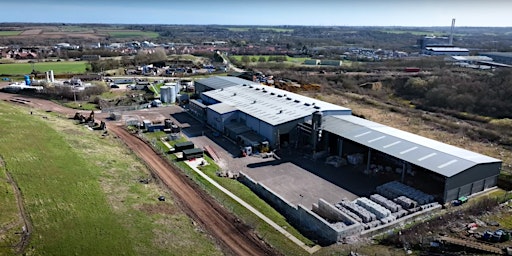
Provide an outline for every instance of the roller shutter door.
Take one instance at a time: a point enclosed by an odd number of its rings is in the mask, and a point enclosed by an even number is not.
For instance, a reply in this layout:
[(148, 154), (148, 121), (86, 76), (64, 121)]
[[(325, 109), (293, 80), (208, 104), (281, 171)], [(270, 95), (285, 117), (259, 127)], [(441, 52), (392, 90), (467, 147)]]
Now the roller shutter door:
[(472, 194), (482, 191), (483, 191), (484, 187), (484, 180), (481, 180), (477, 181), (473, 183)]
[(454, 188), (456, 189), (448, 190), (446, 198), (446, 202), (449, 202), (458, 198), (458, 193), (459, 189), (458, 188)]
[(471, 188), (472, 184), (469, 184), (465, 185), (461, 187), (460, 188), (458, 197), (459, 195), (459, 197), (463, 196), (467, 196), (471, 194)]
[(486, 179), (485, 180), (485, 189), (490, 188), (496, 186), (497, 181), (497, 177), (495, 175), (494, 177), (490, 177)]

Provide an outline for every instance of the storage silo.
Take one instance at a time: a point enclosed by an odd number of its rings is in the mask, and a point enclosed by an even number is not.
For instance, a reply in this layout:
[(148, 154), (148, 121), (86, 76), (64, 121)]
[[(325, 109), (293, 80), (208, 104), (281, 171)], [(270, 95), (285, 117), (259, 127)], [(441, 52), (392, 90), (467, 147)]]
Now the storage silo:
[(175, 94), (178, 95), (179, 95), (181, 90), (181, 85), (179, 81), (177, 84), (176, 82), (175, 89)]
[(176, 90), (176, 86), (167, 86), (170, 87), (169, 99), (169, 103), (175, 104), (177, 95)]
[(169, 103), (170, 99), (169, 97), (171, 93), (170, 92), (171, 88), (168, 86), (161, 86), (160, 89), (160, 100), (164, 103)]

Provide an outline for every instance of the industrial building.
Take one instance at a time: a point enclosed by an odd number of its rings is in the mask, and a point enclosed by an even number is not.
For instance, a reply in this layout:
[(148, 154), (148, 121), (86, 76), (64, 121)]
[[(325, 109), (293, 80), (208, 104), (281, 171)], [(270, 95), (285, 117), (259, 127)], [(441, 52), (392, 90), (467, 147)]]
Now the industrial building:
[(210, 127), (246, 146), (255, 146), (266, 140), (273, 149), (288, 146), (304, 148), (309, 147), (314, 155), (320, 157), (337, 156), (346, 160), (352, 164), (361, 166), (361, 171), (382, 175), (388, 179), (401, 181), (434, 196), (437, 201), (446, 202), (462, 196), (467, 196), (496, 186), (502, 162), (496, 159), (390, 127), (353, 116), (350, 109), (279, 89), (254, 83), (241, 79), (224, 77), (219, 79), (210, 78), (197, 81), (204, 89), (200, 101), (191, 101), (191, 107)]
[(465, 48), (453, 47), (426, 47), (422, 52), (423, 54), (435, 56), (449, 55), (454, 56), (469, 56), (469, 50)]
[(216, 77), (212, 77), (199, 80), (194, 82), (195, 90), (196, 93), (200, 94), (207, 91), (213, 90), (220, 89), (236, 85), (244, 84), (253, 85), (258, 85), (258, 83), (255, 83), (241, 78), (235, 77), (229, 77), (214, 76)]
[(487, 56), (451, 56), (446, 58), (447, 61), (451, 61), (455, 65), (462, 67), (472, 68), (477, 69), (481, 69), (502, 68), (508, 68), (512, 67), (512, 65), (505, 64), (495, 61), (491, 58)]
[[(256, 145), (264, 141), (268, 142), (272, 148), (278, 148), (282, 145), (286, 145), (297, 141), (296, 128), (298, 124), (303, 123), (310, 119), (313, 112), (319, 111), (326, 115), (351, 115), (351, 110), (346, 108), (279, 89), (254, 83), (241, 79), (241, 84), (233, 85), (234, 78), (230, 77), (229, 82), (222, 85), (216, 80), (209, 78), (202, 81), (197, 81), (196, 84), (211, 88), (212, 83), (220, 89), (206, 91), (201, 94), (202, 104), (206, 107), (206, 123), (214, 129), (246, 146)], [(200, 105), (191, 107), (191, 109), (198, 109)]]
[(323, 150), (327, 150), (329, 155), (336, 155), (342, 157), (361, 155), (361, 164), (367, 172), (381, 172), (391, 180), (398, 180), (405, 184), (409, 184), (435, 197), (438, 201), (447, 202), (462, 196), (468, 196), (492, 187), (496, 186), (502, 162), (500, 160), (440, 142), (350, 115), (323, 117), (319, 126), (322, 131), (323, 138), (317, 147)]
[[(273, 185), (258, 179), (254, 172), (240, 173), (240, 181), (268, 202), (302, 232), (321, 243), (331, 244), (353, 235), (371, 235), (396, 226), (408, 219), (441, 208), (440, 204), (477, 193), (496, 186), (502, 161), (351, 115), (350, 109), (279, 89), (254, 83), (243, 79), (225, 78), (217, 79), (209, 78), (195, 82), (201, 86), (200, 99), (190, 101), (190, 113), (219, 133), (234, 140), (242, 147), (253, 148), (256, 152), (264, 142), (272, 149), (284, 148), (302, 150), (301, 154), (312, 156), (307, 158), (327, 163), (336, 158), (338, 162), (331, 167), (344, 174), (331, 177), (328, 181), (344, 189), (343, 180), (354, 177), (344, 171), (356, 172), (357, 176), (368, 178), (357, 180), (362, 184), (378, 184), (352, 201), (339, 194), (339, 203), (321, 197), (310, 207), (290, 202), (290, 196), (285, 196), (266, 186)], [(318, 172), (322, 172), (327, 167), (322, 167)]]
[(455, 24), (455, 19), (452, 19), (451, 29), (449, 37), (428, 36), (424, 36), (418, 40), (418, 44), (420, 47), (420, 53), (423, 54), (437, 56), (443, 55), (460, 56), (469, 56), (469, 50), (464, 48), (455, 47), (453, 43), (453, 36)]
[(501, 63), (512, 65), (512, 52), (482, 52), (478, 54), (481, 56), (486, 56), (492, 58), (492, 60), (496, 62)]

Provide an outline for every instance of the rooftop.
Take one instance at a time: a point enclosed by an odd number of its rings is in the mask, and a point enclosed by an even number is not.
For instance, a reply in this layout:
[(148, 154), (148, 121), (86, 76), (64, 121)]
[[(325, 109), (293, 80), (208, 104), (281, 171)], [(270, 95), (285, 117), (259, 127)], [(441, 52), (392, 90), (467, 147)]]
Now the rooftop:
[(223, 104), (218, 107), (231, 106), (246, 114), (254, 117), (272, 125), (277, 125), (309, 116), (316, 111), (329, 112), (340, 115), (351, 114), (351, 110), (347, 108), (336, 105), (311, 98), (279, 89), (254, 83), (250, 84), (242, 84), (206, 92), (202, 94), (223, 103), (214, 104), (208, 107), (217, 109), (216, 105)]
[(247, 84), (258, 84), (251, 81), (236, 77), (232, 77), (228, 76), (225, 77), (221, 76), (214, 76), (196, 81), (196, 83), (199, 83), (214, 89), (219, 89), (228, 87), (236, 85)]
[(223, 114), (235, 111), (237, 110), (237, 108), (229, 104), (221, 102), (221, 103), (210, 105), (209, 108), (214, 111), (220, 114)]
[(441, 52), (468, 52), (469, 50), (464, 48), (454, 47), (426, 47), (426, 49), (430, 51)]
[(512, 58), (512, 52), (482, 52), (478, 54), (483, 55), (490, 55), (494, 56), (507, 57)]
[(461, 172), (478, 164), (502, 162), (500, 160), (424, 137), (350, 115), (345, 115), (341, 116), (325, 116), (322, 128), (327, 131), (338, 135), (371, 148), (385, 153), (437, 173), (446, 177), (451, 177)]
[(452, 59), (456, 61), (492, 61), (492, 58), (485, 56), (451, 56)]

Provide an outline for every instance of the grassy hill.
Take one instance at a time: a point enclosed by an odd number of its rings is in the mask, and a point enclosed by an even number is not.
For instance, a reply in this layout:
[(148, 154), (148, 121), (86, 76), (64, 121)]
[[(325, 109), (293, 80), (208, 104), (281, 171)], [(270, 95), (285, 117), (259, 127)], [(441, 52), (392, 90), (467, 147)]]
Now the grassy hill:
[[(35, 112), (32, 116), (27, 109), (0, 103), (0, 120), (3, 124), (0, 128), (0, 156), (4, 163), (5, 168), (0, 167), (0, 179), (5, 180), (5, 171), (10, 173), (22, 193), (22, 201), (33, 227), (29, 244), (24, 252), (30, 255), (209, 255), (221, 255), (219, 249), (206, 235), (196, 228), (191, 219), (179, 209), (166, 189), (152, 179), (146, 167), (116, 139), (91, 131), (80, 125), (74, 125), (72, 121), (42, 112)], [(10, 249), (22, 238), (14, 233), (21, 231), (22, 222), (16, 209), (12, 186), (2, 186), (0, 197), (0, 239), (0, 255), (13, 254), (16, 247)], [(164, 203), (157, 200), (158, 195), (165, 195), (167, 199)], [(139, 180), (150, 177), (150, 184), (143, 184)]]

